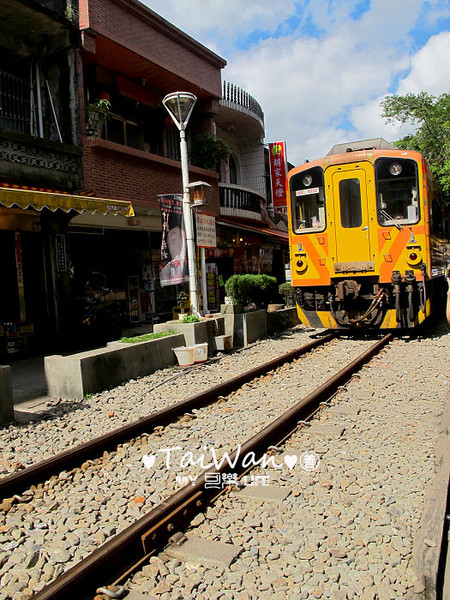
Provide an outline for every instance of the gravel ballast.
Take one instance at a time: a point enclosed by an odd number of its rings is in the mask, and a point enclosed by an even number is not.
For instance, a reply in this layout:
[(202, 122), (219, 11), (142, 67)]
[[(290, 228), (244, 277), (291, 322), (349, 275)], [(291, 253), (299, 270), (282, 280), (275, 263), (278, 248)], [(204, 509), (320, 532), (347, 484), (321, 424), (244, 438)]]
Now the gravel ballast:
[[(418, 589), (411, 567), (412, 544), (423, 509), (423, 496), (434, 472), (434, 450), (447, 391), (448, 334), (430, 338), (396, 340), (332, 401), (349, 409), (343, 413), (326, 407), (313, 422), (343, 433), (334, 437), (309, 432), (306, 425), (285, 445), (289, 455), (314, 449), (321, 461), (317, 470), (309, 472), (298, 466), (260, 471), (273, 487), (288, 487), (289, 495), (280, 505), (272, 506), (241, 499), (235, 493), (219, 501), (198, 524), (194, 535), (242, 546), (240, 556), (227, 572), (183, 563), (160, 554), (134, 578), (129, 588), (168, 600), (175, 598), (247, 598), (298, 597), (375, 598), (376, 587), (383, 591), (379, 598), (401, 598)], [(194, 411), (173, 424), (127, 444), (80, 469), (54, 477), (34, 493), (31, 502), (14, 504), (1, 518), (0, 599), (28, 597), (151, 508), (180, 485), (180, 476), (198, 476), (202, 465), (182, 458), (188, 452), (197, 457), (213, 448), (219, 454), (229, 452), (373, 344), (371, 340), (340, 339), (248, 385), (216, 404)], [(9, 426), (1, 431), (4, 473), (14, 471), (14, 462), (32, 464), (61, 450), (157, 410), (308, 342), (313, 331), (298, 327), (275, 339), (270, 339), (189, 372), (166, 370), (76, 403), (61, 402), (39, 423)], [(170, 454), (170, 465), (165, 463), (163, 449), (179, 447)], [(150, 469), (142, 462), (145, 456), (157, 457)]]

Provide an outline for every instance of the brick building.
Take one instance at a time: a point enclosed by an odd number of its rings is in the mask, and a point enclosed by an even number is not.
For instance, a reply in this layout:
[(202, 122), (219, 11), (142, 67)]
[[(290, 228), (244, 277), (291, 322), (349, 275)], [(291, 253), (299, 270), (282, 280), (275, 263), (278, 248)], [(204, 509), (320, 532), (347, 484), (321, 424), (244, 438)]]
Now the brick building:
[[(138, 297), (139, 310), (131, 316), (134, 321), (152, 320), (154, 315), (168, 315), (176, 302), (177, 286), (161, 289), (158, 284), (161, 241), (161, 216), (158, 201), (158, 195), (182, 193), (179, 133), (161, 102), (165, 95), (176, 90), (191, 92), (198, 98), (187, 131), (189, 147), (198, 134), (212, 134), (221, 96), (221, 70), (226, 64), (224, 60), (135, 0), (79, 0), (79, 16), (81, 43), (79, 70), (79, 105), (87, 118), (82, 131), (83, 147), (84, 194), (132, 202), (136, 217), (131, 219), (83, 214), (70, 221), (69, 244), (76, 282), (81, 286), (92, 269), (105, 273), (108, 287), (121, 291), (128, 298), (133, 294)], [(219, 214), (219, 175), (215, 167), (202, 168), (191, 164), (189, 168), (190, 181), (201, 180), (213, 186), (208, 211)]]

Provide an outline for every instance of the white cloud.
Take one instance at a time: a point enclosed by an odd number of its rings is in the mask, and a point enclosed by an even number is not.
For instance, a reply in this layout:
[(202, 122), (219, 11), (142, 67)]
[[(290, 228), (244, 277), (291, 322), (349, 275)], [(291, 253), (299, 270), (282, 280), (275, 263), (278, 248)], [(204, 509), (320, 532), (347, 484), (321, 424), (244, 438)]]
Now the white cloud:
[(413, 93), (417, 93), (421, 91), (426, 91), (434, 95), (439, 95), (449, 91), (450, 87), (450, 32), (447, 31), (431, 37), (425, 46), (416, 53), (411, 59), (411, 69), (409, 74), (400, 83), (398, 87), (397, 93), (401, 95), (409, 92)]
[[(426, 31), (436, 31), (436, 23), (450, 15), (448, 0), (371, 0), (364, 13), (355, 18), (361, 4), (360, 0), (308, 0), (275, 2), (267, 0), (208, 0), (191, 0), (187, 6), (185, 0), (147, 0), (151, 8), (226, 59), (228, 64), (221, 77), (247, 90), (260, 103), (265, 114), (266, 141), (287, 140), (288, 159), (295, 164), (324, 155), (334, 143), (381, 136), (394, 141), (408, 131), (385, 123), (381, 116), (380, 101), (393, 90), (399, 94), (424, 90), (437, 95), (448, 90), (450, 75), (450, 32), (445, 31), (428, 39)], [(247, 49), (242, 50), (244, 39)]]
[(278, 2), (248, 0), (244, 2), (238, 0), (188, 0), (142, 0), (146, 5), (176, 26), (206, 45), (211, 48), (211, 43), (218, 48), (227, 48), (243, 35), (247, 35), (255, 30), (262, 30), (272, 34), (281, 22), (294, 12), (296, 1), (292, 0), (285, 0)]

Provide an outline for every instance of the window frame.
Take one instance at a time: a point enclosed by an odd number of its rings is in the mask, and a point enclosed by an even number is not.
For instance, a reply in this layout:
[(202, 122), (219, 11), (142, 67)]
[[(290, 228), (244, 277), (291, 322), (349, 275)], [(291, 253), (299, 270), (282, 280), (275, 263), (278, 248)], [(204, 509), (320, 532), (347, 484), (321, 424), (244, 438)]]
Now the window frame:
[[(323, 166), (317, 165), (296, 173), (291, 177), (289, 182), (291, 201), (291, 224), (293, 233), (300, 235), (315, 233), (321, 233), (326, 230), (327, 226), (325, 183), (325, 176)], [(306, 227), (302, 229), (296, 226), (297, 204), (297, 199), (301, 195), (297, 193), (301, 190), (310, 190), (318, 188), (320, 192), (313, 194), (309, 193), (301, 194), (305, 196), (313, 195), (320, 198), (315, 200), (317, 205), (321, 204), (320, 208), (323, 208), (323, 223), (318, 227)], [(301, 180), (313, 170), (317, 177), (320, 181), (321, 185), (315, 185), (314, 176), (311, 186), (294, 187), (294, 183), (298, 180)]]
[[(383, 156), (376, 159), (374, 163), (374, 171), (375, 187), (376, 203), (377, 221), (379, 226), (384, 227), (396, 227), (401, 228), (405, 226), (411, 226), (416, 225), (420, 222), (422, 214), (421, 207), (421, 198), (419, 182), (419, 168), (418, 163), (414, 159), (401, 157), (389, 156)], [(417, 209), (416, 217), (413, 221), (407, 217), (397, 218), (392, 215), (386, 210), (382, 208), (380, 196), (380, 183), (391, 181), (400, 181), (406, 177), (396, 179), (396, 176), (380, 179), (378, 170), (381, 162), (388, 163), (399, 163), (403, 165), (406, 163), (414, 168), (415, 178), (415, 187), (417, 194), (415, 202)], [(383, 210), (387, 216), (392, 216), (392, 219), (388, 219), (382, 215)], [(405, 206), (415, 206), (412, 203)]]

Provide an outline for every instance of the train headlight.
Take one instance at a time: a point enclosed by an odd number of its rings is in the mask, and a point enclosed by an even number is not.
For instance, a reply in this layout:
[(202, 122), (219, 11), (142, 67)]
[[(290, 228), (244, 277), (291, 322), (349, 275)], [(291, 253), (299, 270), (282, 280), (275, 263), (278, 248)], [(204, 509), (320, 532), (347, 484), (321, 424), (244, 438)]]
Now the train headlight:
[(308, 264), (306, 258), (300, 258), (296, 261), (295, 266), (296, 272), (300, 274), (306, 271)]
[(408, 255), (407, 256), (407, 261), (411, 266), (415, 266), (416, 268), (422, 262), (422, 258), (419, 252), (415, 251), (409, 251)]
[(302, 182), (305, 187), (309, 187), (311, 185), (312, 181), (312, 176), (308, 174), (304, 176)]
[(394, 162), (389, 166), (389, 170), (390, 174), (395, 176), (399, 175), (402, 171), (402, 165), (398, 163)]

